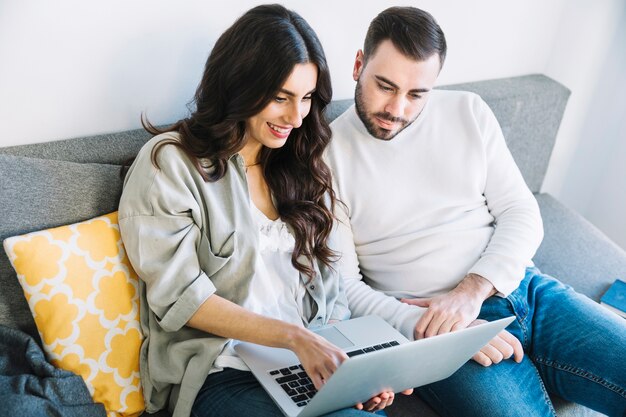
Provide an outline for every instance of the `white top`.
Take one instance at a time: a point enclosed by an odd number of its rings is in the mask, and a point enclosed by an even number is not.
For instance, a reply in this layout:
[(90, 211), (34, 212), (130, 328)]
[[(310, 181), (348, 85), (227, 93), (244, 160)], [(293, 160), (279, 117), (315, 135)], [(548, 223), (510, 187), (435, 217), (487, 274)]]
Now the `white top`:
[[(312, 312), (312, 302), (296, 269), (291, 262), (291, 257), (294, 249), (295, 241), (286, 224), (281, 219), (269, 220), (251, 201), (250, 206), (259, 231), (260, 255), (255, 267), (255, 274), (250, 284), (250, 296), (243, 305), (248, 310), (265, 316), (302, 326), (308, 325)], [(242, 370), (250, 370), (237, 355), (234, 349), (237, 340), (230, 340), (216, 360), (210, 373), (221, 371), (227, 367)]]
[(337, 215), (345, 221), (339, 223), (336, 247), (343, 254), (338, 267), (345, 280), (349, 306), (354, 316), (379, 314), (409, 338), (413, 338), (413, 328), (424, 310), (397, 302), (400, 297), (429, 297), (450, 291), (471, 271), (489, 280), (501, 295), (507, 295), (517, 287), (543, 237), (542, 222), (536, 200), (528, 188), (507, 147), (497, 120), (485, 102), (474, 93), (434, 90), (418, 119), (390, 141), (379, 140), (368, 134), (353, 106), (331, 124), (333, 139), (326, 156), (333, 173), (338, 198), (347, 205), (349, 219), (341, 209)]

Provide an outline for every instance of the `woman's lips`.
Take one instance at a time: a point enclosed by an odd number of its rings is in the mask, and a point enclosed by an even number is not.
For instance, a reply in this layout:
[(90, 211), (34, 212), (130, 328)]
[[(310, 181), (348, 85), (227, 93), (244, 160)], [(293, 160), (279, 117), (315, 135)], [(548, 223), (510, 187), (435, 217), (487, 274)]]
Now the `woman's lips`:
[(288, 137), (292, 129), (293, 128), (287, 128), (272, 124), (273, 123), (267, 122), (270, 132), (276, 137), (282, 139), (284, 139)]

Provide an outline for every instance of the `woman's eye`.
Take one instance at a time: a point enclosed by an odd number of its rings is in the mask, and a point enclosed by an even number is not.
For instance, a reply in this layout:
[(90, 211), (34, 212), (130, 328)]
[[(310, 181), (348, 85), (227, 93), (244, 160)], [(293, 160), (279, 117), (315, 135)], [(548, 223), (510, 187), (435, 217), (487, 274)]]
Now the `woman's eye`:
[(312, 97), (313, 96), (309, 95), (302, 98), (304, 99), (301, 100), (305, 101), (308, 101), (312, 99)]
[(275, 101), (279, 103), (283, 103), (287, 101), (287, 99), (283, 97), (275, 97)]

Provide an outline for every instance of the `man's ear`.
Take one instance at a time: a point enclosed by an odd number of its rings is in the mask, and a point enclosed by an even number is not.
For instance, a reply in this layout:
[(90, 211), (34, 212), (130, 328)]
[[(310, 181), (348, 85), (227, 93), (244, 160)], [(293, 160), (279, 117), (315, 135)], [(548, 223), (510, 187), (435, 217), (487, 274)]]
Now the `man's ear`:
[(364, 55), (362, 50), (360, 49), (359, 49), (356, 56), (353, 71), (353, 77), (354, 81), (357, 81), (365, 65)]

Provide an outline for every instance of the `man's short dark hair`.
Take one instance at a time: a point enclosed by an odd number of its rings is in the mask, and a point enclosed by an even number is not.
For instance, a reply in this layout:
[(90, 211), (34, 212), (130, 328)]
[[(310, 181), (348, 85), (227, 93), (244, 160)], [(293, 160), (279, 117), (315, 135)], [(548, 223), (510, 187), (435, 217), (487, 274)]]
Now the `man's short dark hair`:
[(438, 54), (441, 67), (444, 63), (447, 47), (444, 33), (430, 13), (414, 7), (390, 7), (379, 14), (370, 24), (364, 43), (364, 54), (366, 62), (373, 55), (380, 43), (389, 39), (397, 49), (407, 57), (420, 61), (426, 60), (434, 54)]

